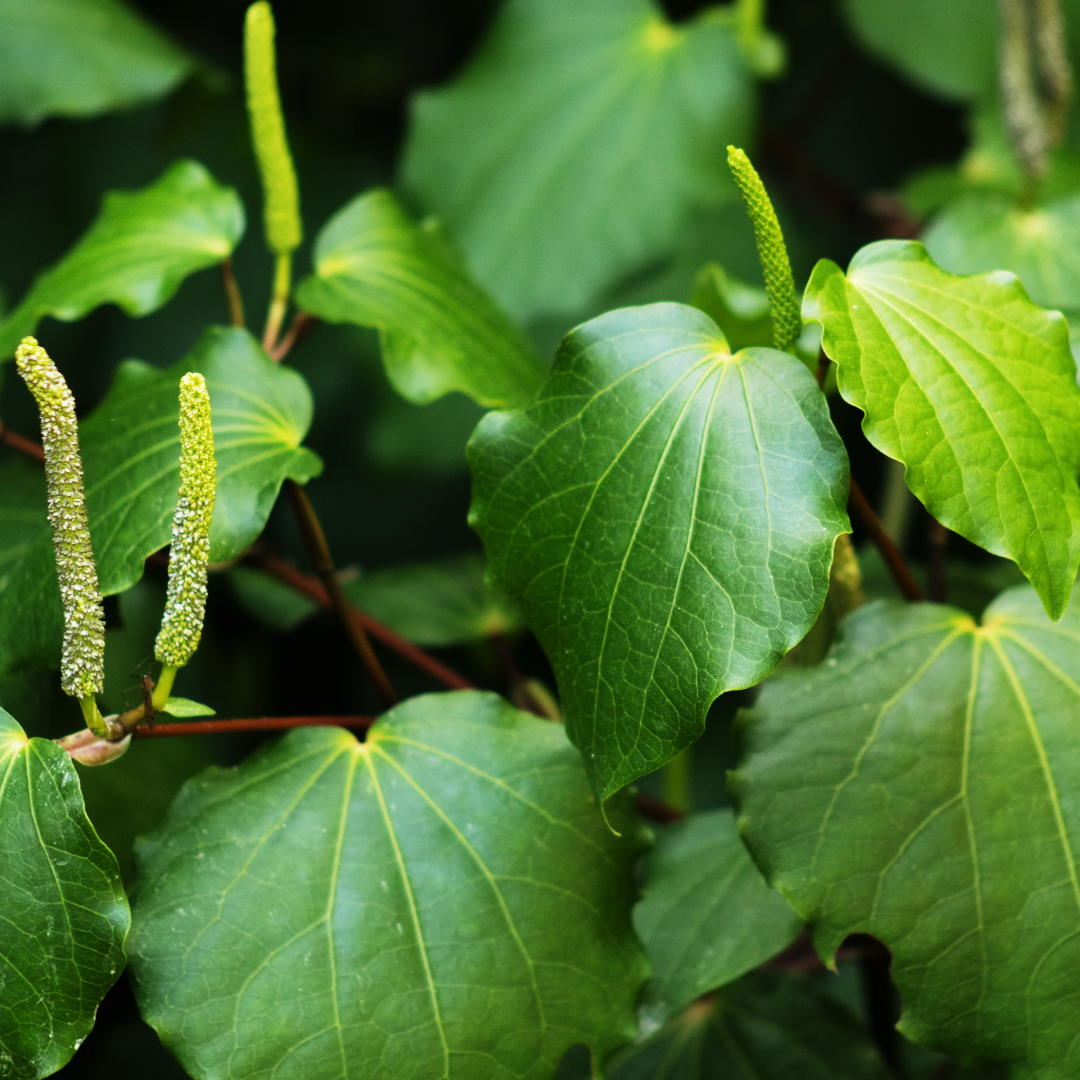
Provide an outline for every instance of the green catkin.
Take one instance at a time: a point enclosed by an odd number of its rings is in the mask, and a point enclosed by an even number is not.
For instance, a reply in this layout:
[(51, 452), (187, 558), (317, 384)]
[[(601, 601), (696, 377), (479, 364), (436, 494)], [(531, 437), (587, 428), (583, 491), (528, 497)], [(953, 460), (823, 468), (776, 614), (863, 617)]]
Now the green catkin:
[(264, 214), (266, 237), (270, 250), (279, 256), (289, 255), (302, 241), (302, 233), (297, 180), (286, 138), (277, 82), (274, 48), (275, 25), (269, 4), (261, 0), (249, 7), (246, 15), (244, 45), (246, 92), (254, 147), (264, 190)]
[(82, 700), (102, 691), (104, 675), (104, 615), (88, 525), (74, 399), (62, 375), (44, 350), (33, 337), (25, 337), (16, 351), (17, 368), (36, 400), (40, 412), (48, 495), (48, 520), (51, 527), (64, 616), (64, 631), (61, 661), (61, 686), (66, 693)]
[(775, 348), (789, 352), (801, 332), (802, 323), (799, 303), (783, 236), (774, 209), (760, 178), (744, 151), (733, 146), (727, 146), (729, 168), (742, 194), (753, 227), (771, 312)]
[(201, 635), (207, 594), (207, 570), (209, 559), (209, 532), (215, 504), (216, 467), (209, 397), (203, 375), (189, 372), (180, 381), (180, 490), (174, 518), (169, 562), (166, 607), (155, 648), (155, 658), (167, 668), (183, 668), (197, 649)]

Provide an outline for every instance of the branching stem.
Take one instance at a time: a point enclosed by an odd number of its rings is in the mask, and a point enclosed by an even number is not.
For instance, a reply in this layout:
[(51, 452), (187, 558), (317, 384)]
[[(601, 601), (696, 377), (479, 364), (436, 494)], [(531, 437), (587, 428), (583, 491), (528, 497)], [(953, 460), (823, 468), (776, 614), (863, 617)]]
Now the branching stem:
[(905, 599), (909, 601), (921, 601), (925, 599), (922, 589), (915, 580), (900, 550), (887, 533), (867, 500), (855, 480), (851, 477), (850, 484), (849, 507), (865, 529), (873, 543), (877, 546), (891, 574)]
[(273, 290), (262, 344), (265, 351), (273, 356), (276, 350), (281, 327), (287, 308), (291, 284), (291, 253), (278, 254), (275, 261), (275, 270)]

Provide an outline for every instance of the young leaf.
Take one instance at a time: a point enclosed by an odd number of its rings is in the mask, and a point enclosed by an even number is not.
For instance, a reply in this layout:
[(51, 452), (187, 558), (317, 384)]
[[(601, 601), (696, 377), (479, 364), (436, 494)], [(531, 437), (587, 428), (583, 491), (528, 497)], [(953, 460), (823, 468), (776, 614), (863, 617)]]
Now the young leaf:
[(802, 922), (778, 893), (769, 888), (748, 855), (737, 830), (733, 813), (725, 809), (696, 814), (659, 832), (657, 848), (646, 861), (644, 897), (635, 910), (635, 926), (645, 946), (654, 972), (643, 997), (643, 1015), (653, 1024), (663, 1023), (704, 993), (722, 987), (781, 952), (801, 932)]
[(496, 582), (522, 606), (555, 669), (568, 730), (601, 799), (672, 758), (700, 735), (708, 707), (722, 691), (756, 684), (809, 629), (823, 605), (835, 537), (846, 530), (847, 459), (815, 381), (795, 357), (765, 348), (730, 354), (715, 324), (699, 311), (676, 303), (612, 311), (577, 328), (563, 342), (548, 381), (532, 404), (518, 412), (489, 414), (469, 444), (475, 491), (470, 521), (482, 536)]
[(414, 224), (391, 192), (377, 189), (353, 200), (328, 222), (315, 241), (315, 273), (299, 285), (296, 302), (304, 309), (329, 322), (347, 322), (378, 328), (387, 375), (394, 386), (406, 399), (423, 405), (453, 390), (463, 391), (483, 405), (510, 408), (528, 401), (543, 380), (543, 366), (520, 331), (477, 284), (434, 227)]
[(31, 126), (50, 116), (85, 117), (162, 96), (174, 87), (193, 67), (189, 57), (119, 0), (0, 0), (0, 122), (17, 121)]
[(844, 398), (864, 412), (863, 428), (871, 444), (905, 464), (908, 487), (941, 523), (991, 552), (1014, 559), (1035, 587), (1052, 619), (1064, 611), (1080, 561), (1080, 395), (1064, 317), (1035, 307), (1012, 274), (996, 273), (963, 279), (936, 268), (921, 244), (909, 241), (882, 241), (863, 248), (851, 262), (846, 276), (833, 262), (821, 260), (814, 271), (804, 297), (804, 316), (823, 325), (823, 349), (838, 365), (838, 385)]
[(412, 698), (382, 718), (362, 744), (340, 728), (300, 729), (263, 748), (237, 770), (212, 770), (186, 785), (162, 829), (139, 847), (139, 886), (130, 950), (141, 1012), (186, 1069), (205, 1080), (243, 1075), (397, 1077), (549, 1078), (569, 1045), (587, 1043), (599, 1062), (635, 1032), (635, 1001), (647, 968), (631, 929), (632, 871), (642, 840), (628, 800), (613, 810), (623, 837), (611, 833), (590, 797), (579, 759), (558, 725), (517, 712), (492, 694), (460, 692)]
[(100, 214), (88, 232), (60, 262), (38, 278), (23, 301), (0, 326), (0, 360), (9, 358), (22, 337), (32, 333), (45, 314), (64, 321), (78, 320), (103, 303), (115, 303), (131, 316), (142, 316), (159, 308), (171, 299), (185, 277), (198, 270), (219, 263), (229, 256), (245, 229), (244, 209), (234, 189), (220, 186), (202, 165), (188, 159), (174, 163), (156, 182), (138, 192), (114, 192), (106, 194)]
[(5, 1076), (22, 1080), (50, 1075), (66, 1063), (92, 1028), (97, 1007), (124, 967), (123, 945), (130, 916), (114, 856), (98, 837), (85, 814), (74, 765), (66, 753), (52, 740), (29, 739), (12, 717), (0, 707), (0, 907), (5, 930), (0, 944), (0, 983), (3, 1006), (0, 1010), (0, 1064)]
[(744, 723), (747, 757), (733, 779), (743, 833), (765, 875), (807, 921), (821, 956), (830, 958), (847, 934), (866, 931), (893, 951), (892, 976), (904, 1000), (901, 1028), (909, 1037), (968, 1061), (990, 1057), (1012, 1065), (1014, 1079), (1067, 1080), (1080, 1068), (1074, 1003), (1080, 991), (1080, 886), (1076, 870), (1080, 811), (1072, 794), (1080, 784), (1080, 653), (1080, 605), (1072, 604), (1059, 624), (1050, 623), (1028, 585), (1005, 592), (987, 611), (981, 627), (955, 608), (879, 602), (850, 615), (827, 662), (815, 669), (784, 675), (769, 683)]
[[(287, 476), (304, 483), (322, 468), (316, 455), (300, 445), (311, 422), (312, 402), (306, 383), (297, 372), (273, 363), (246, 330), (211, 327), (188, 357), (163, 372), (137, 360), (122, 364), (107, 397), (80, 427), (90, 529), (102, 595), (123, 592), (141, 577), (146, 557), (169, 542), (179, 483), (178, 385), (184, 373), (196, 370), (205, 376), (212, 400), (218, 475), (217, 500), (210, 538), (210, 561), (233, 559), (258, 536), (266, 522), (282, 482)], [(6, 663), (56, 665), (62, 621), (51, 542), (42, 507), (37, 538), (27, 541), (18, 560), (11, 563), (0, 609), (0, 640), (6, 645)]]
[(524, 626), (517, 607), (485, 582), (485, 560), (481, 554), (470, 552), (440, 560), (398, 567), (363, 575), (343, 586), (351, 600), (368, 613), (414, 643), (425, 646), (442, 646), (462, 644), (482, 639), (493, 633), (510, 634)]
[(162, 711), (178, 718), (191, 718), (216, 715), (215, 710), (198, 702), (182, 697), (169, 697)]
[(732, 191), (724, 162), (724, 145), (745, 142), (752, 105), (751, 83), (734, 35), (709, 14), (673, 26), (651, 0), (514, 0), (499, 11), (489, 37), (466, 71), (449, 87), (418, 96), (404, 162), (404, 180), (451, 229), (480, 280), (516, 316), (578, 312), (623, 273), (668, 252), (695, 207), (716, 202), (720, 191)]
[(647, 1040), (618, 1056), (607, 1076), (611, 1080), (733, 1080), (737, 1077), (763, 1080), (888, 1080), (892, 1076), (865, 1030), (845, 1007), (805, 978), (776, 972), (766, 972), (749, 976), (707, 1000), (699, 1001)]

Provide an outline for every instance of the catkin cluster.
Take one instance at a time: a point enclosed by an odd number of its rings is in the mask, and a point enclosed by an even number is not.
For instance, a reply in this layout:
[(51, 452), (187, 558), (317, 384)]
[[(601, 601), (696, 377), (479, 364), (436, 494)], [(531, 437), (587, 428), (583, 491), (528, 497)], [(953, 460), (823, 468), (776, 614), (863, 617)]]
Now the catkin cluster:
[(209, 532), (214, 509), (216, 485), (216, 468), (209, 396), (203, 375), (189, 372), (180, 381), (180, 489), (173, 524), (169, 564), (166, 608), (155, 646), (155, 656), (165, 667), (180, 668), (186, 664), (197, 649), (201, 635), (207, 594), (207, 570), (209, 559)]
[(25, 337), (16, 351), (17, 368), (36, 400), (40, 412), (48, 495), (48, 520), (51, 527), (64, 617), (64, 632), (61, 663), (61, 686), (67, 694), (83, 699), (103, 690), (104, 616), (88, 526), (74, 397), (49, 356), (33, 337)]

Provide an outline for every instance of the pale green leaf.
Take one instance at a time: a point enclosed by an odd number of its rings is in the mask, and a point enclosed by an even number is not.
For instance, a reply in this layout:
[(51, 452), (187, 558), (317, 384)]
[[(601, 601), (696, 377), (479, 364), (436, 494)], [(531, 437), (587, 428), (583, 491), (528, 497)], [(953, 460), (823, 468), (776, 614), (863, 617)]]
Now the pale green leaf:
[(296, 300), (302, 308), (329, 322), (347, 322), (379, 329), (384, 363), (391, 383), (408, 400), (423, 404), (458, 389), (485, 406), (514, 406), (528, 401), (543, 379), (543, 366), (521, 332), (480, 287), (434, 227), (414, 224), (391, 191), (376, 190), (357, 197), (329, 221), (317, 237), (314, 254), (315, 274), (300, 284)]
[[(306, 383), (297, 372), (272, 362), (246, 330), (210, 327), (188, 357), (163, 372), (137, 360), (123, 363), (104, 402), (79, 426), (90, 528), (102, 595), (123, 592), (141, 577), (145, 558), (168, 543), (179, 487), (178, 385), (183, 373), (196, 370), (205, 376), (210, 396), (218, 471), (218, 490), (210, 538), (212, 562), (237, 557), (261, 532), (285, 477), (305, 482), (322, 467), (315, 454), (300, 445), (311, 423), (312, 401)], [(7, 646), (6, 664), (57, 665), (59, 657), (62, 617), (51, 537), (42, 500), (35, 538), (26, 540), (19, 558), (10, 562), (0, 600), (0, 640)], [(7, 494), (0, 491), (0, 518)]]
[(737, 830), (733, 813), (725, 809), (698, 813), (659, 832), (656, 850), (646, 859), (644, 878), (644, 897), (635, 910), (634, 923), (645, 946), (654, 972), (643, 997), (643, 1015), (650, 1023), (661, 1024), (702, 994), (726, 985), (779, 953), (795, 939), (802, 929), (802, 922), (778, 893), (770, 889), (750, 859)]
[(846, 275), (828, 259), (818, 262), (804, 296), (803, 317), (823, 323), (823, 350), (838, 364), (838, 384), (844, 399), (864, 411), (863, 429), (872, 445), (905, 464), (907, 485), (939, 522), (995, 554), (1013, 559), (1033, 584), (1052, 618), (1062, 614), (1080, 561), (1080, 395), (1064, 317), (1035, 307), (1013, 275), (1001, 272), (963, 279), (936, 268), (921, 244), (909, 241), (882, 241), (863, 248), (852, 261)]
[(807, 921), (821, 955), (830, 957), (849, 933), (868, 932), (892, 951), (892, 976), (903, 998), (902, 1031), (911, 1038), (949, 1053), (966, 1062), (988, 1057), (1011, 1064), (1013, 1080), (1072, 1080), (1080, 1069), (1075, 1003), (1080, 993), (1080, 882), (1077, 871), (1080, 808), (1073, 794), (1080, 788), (1080, 607), (1072, 603), (1059, 624), (1048, 621), (1033, 590), (1023, 585), (1000, 596), (984, 614), (982, 626), (954, 608), (880, 602), (850, 615), (828, 660), (820, 668), (781, 676), (769, 683), (743, 725), (747, 756), (731, 785), (741, 808), (740, 826), (759, 866)]
[(500, 9), (487, 39), (462, 75), (447, 87), (417, 97), (403, 168), (404, 181), (451, 229), (481, 282), (516, 316), (578, 312), (621, 275), (669, 252), (695, 208), (727, 197), (731, 189), (722, 151), (726, 143), (745, 143), (753, 101), (751, 82), (733, 33), (709, 14), (673, 26), (651, 0), (512, 0)]
[(707, 709), (720, 692), (756, 684), (811, 627), (824, 602), (835, 537), (846, 530), (847, 458), (813, 377), (794, 356), (768, 349), (749, 349), (732, 356), (714, 322), (696, 309), (674, 303), (613, 311), (574, 330), (562, 343), (550, 378), (532, 404), (519, 412), (489, 414), (469, 444), (475, 496), (470, 520), (483, 539), (494, 579), (522, 608), (554, 667), (570, 737), (582, 752), (592, 782), (602, 798), (674, 757), (701, 734)]
[(39, 276), (24, 299), (0, 327), (0, 359), (10, 358), (22, 337), (32, 333), (45, 314), (64, 321), (78, 320), (103, 303), (115, 303), (131, 316), (146, 315), (170, 301), (185, 277), (198, 270), (220, 263), (229, 256), (244, 231), (245, 219), (242, 203), (233, 189), (219, 185), (202, 165), (188, 159), (174, 163), (156, 182), (137, 192), (114, 192), (106, 194), (100, 214), (88, 232), (59, 263)]
[(586, 1042), (600, 1061), (635, 1033), (635, 1002), (648, 967), (631, 930), (632, 872), (642, 839), (628, 799), (613, 809), (622, 837), (611, 833), (590, 797), (581, 763), (559, 725), (518, 712), (492, 694), (460, 692), (414, 697), (382, 718), (362, 744), (340, 728), (302, 728), (263, 748), (237, 770), (211, 770), (187, 784), (161, 830), (140, 846), (140, 873), (130, 950), (141, 1012), (188, 1071), (202, 1080), (248, 1077), (299, 1078), (549, 1080), (567, 1047)]
[(215, 710), (208, 706), (184, 697), (169, 697), (161, 712), (180, 718), (190, 718), (216, 715)]
[(0, 906), (3, 928), (0, 943), (0, 1071), (6, 1079), (31, 1080), (51, 1074), (67, 1062), (92, 1028), (97, 1006), (125, 966), (123, 946), (129, 923), (128, 907), (115, 860), (87, 820), (73, 762), (54, 741), (28, 738), (12, 717), (0, 707)]
[(193, 67), (189, 57), (119, 0), (0, 0), (0, 122), (37, 123), (48, 116), (85, 117), (159, 97), (171, 90)]

